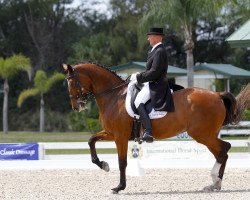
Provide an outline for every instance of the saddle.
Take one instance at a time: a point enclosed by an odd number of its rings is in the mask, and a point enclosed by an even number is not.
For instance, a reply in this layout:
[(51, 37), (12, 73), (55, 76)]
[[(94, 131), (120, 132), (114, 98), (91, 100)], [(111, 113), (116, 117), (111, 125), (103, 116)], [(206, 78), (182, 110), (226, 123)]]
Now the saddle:
[[(129, 83), (127, 90), (127, 94), (125, 104), (126, 110), (129, 115), (133, 118), (139, 119), (140, 117), (138, 114), (138, 112), (134, 104), (135, 99), (141, 88), (141, 86), (139, 85), (135, 85), (131, 83)], [(146, 105), (146, 109), (150, 119), (155, 119), (163, 117), (168, 113), (165, 111), (155, 111), (152, 106), (151, 101), (150, 99), (145, 105)]]
[[(131, 102), (130, 100), (131, 107), (134, 113), (134, 114), (139, 115), (134, 103), (136, 98), (138, 94), (142, 88), (142, 85), (136, 84), (134, 85), (133, 86), (133, 87), (131, 91)], [(153, 110), (151, 109), (153, 109), (151, 104), (151, 100), (150, 100), (146, 102), (145, 107), (148, 114)]]
[[(139, 144), (142, 142), (140, 138), (141, 124), (139, 117), (140, 117), (134, 103), (136, 98), (142, 87), (142, 85), (137, 84), (133, 84), (129, 83), (127, 91), (126, 102), (125, 101), (126, 105), (125, 106), (128, 113), (133, 119), (132, 133), (130, 139), (139, 142)], [(147, 113), (148, 113), (150, 119), (155, 119), (163, 117), (168, 113), (165, 111), (155, 111), (152, 106), (151, 101), (150, 99), (145, 105)], [(173, 92), (185, 88), (181, 86), (174, 84), (169, 84), (170, 86), (171, 91)]]

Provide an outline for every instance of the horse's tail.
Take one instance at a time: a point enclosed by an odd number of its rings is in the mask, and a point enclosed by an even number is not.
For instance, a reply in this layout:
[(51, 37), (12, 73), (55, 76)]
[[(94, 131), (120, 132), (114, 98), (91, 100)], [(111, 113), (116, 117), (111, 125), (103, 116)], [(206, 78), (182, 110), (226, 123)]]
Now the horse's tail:
[(223, 125), (232, 124), (237, 124), (242, 119), (244, 110), (250, 107), (250, 83), (243, 88), (236, 98), (232, 95), (234, 94), (228, 92), (220, 93), (221, 99), (223, 100), (226, 110), (226, 116)]
[(222, 92), (224, 93), (220, 93), (220, 96), (224, 103), (224, 105), (226, 109), (226, 114), (225, 119), (223, 123), (223, 125), (228, 125), (226, 124), (234, 123), (234, 113), (236, 106), (237, 103), (235, 98), (233, 94), (228, 92)]

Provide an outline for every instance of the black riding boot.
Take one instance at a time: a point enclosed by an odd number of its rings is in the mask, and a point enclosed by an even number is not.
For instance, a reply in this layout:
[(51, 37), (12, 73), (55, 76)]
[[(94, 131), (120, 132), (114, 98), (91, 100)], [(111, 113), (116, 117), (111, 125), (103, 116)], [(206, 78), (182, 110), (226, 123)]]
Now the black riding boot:
[(143, 135), (142, 140), (148, 142), (148, 143), (152, 143), (153, 142), (152, 131), (151, 122), (149, 117), (146, 111), (145, 106), (142, 102), (137, 109), (140, 116), (141, 122), (144, 129), (144, 131)]

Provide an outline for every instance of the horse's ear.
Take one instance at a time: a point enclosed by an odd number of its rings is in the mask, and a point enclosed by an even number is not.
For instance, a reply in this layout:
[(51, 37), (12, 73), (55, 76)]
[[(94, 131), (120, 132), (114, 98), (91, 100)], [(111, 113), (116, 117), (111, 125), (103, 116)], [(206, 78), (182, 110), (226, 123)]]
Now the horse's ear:
[(70, 72), (70, 74), (73, 70), (72, 66), (67, 64), (63, 64), (63, 69), (64, 67), (65, 72)]

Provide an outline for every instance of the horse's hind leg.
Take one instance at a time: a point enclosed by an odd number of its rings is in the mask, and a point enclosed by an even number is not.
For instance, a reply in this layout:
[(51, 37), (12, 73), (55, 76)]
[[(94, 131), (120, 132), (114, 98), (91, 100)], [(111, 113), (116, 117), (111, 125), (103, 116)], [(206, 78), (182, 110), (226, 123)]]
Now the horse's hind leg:
[(103, 131), (100, 132), (92, 136), (91, 137), (88, 142), (89, 146), (90, 146), (91, 158), (92, 162), (98, 166), (102, 169), (107, 172), (109, 171), (109, 167), (108, 163), (104, 161), (100, 161), (97, 155), (95, 145), (96, 141), (101, 140), (107, 140), (111, 141), (114, 140), (113, 136), (109, 134), (103, 130)]
[(231, 144), (227, 142), (221, 140), (217, 138), (216, 139), (214, 143), (210, 143), (210, 145), (207, 145), (208, 149), (212, 152), (216, 159), (216, 161), (213, 168), (212, 167), (211, 175), (213, 182), (213, 184), (204, 188), (204, 189), (202, 190), (207, 191), (221, 190), (221, 186), (222, 180), (224, 174), (226, 163), (228, 158), (228, 154), (227, 153), (231, 147)]

